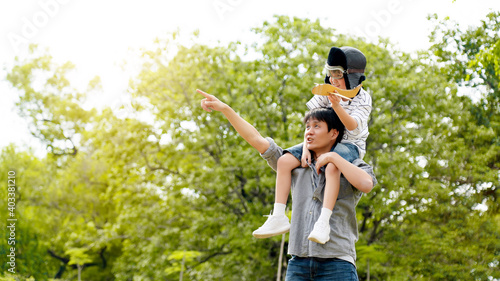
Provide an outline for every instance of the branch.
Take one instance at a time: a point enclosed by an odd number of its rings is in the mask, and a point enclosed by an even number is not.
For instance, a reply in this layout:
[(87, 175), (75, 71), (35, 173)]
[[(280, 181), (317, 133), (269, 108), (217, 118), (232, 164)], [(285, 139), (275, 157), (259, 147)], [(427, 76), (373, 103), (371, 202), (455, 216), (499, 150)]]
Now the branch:
[(46, 251), (50, 254), (49, 255), (59, 260), (65, 264), (67, 264), (69, 262), (69, 258), (65, 258), (57, 255), (56, 253), (51, 250), (50, 249)]
[(60, 279), (65, 271), (66, 270), (66, 266), (69, 261), (69, 259), (62, 257), (59, 256), (52, 251), (51, 250), (47, 250), (48, 254), (64, 263), (60, 266), (58, 272), (55, 274), (54, 279)]
[(197, 264), (192, 266), (193, 267), (187, 267), (187, 270), (191, 270), (204, 263), (217, 256), (223, 255), (227, 255), (232, 253), (232, 251), (224, 251), (223, 249), (225, 245), (222, 245), (222, 246), (219, 252), (216, 252), (209, 255), (204, 258), (198, 263)]
[(161, 171), (167, 172), (171, 174), (174, 174), (179, 175), (181, 174), (177, 171), (171, 170), (167, 168), (160, 166), (153, 167), (149, 162), (149, 161), (146, 154), (142, 151), (140, 152), (144, 159), (147, 167), (152, 171), (163, 170)]
[(235, 174), (236, 177), (240, 182), (239, 186), (240, 192), (237, 192), (237, 195), (241, 202), (245, 211), (245, 213), (248, 213), (249, 211), (246, 205), (245, 199), (246, 195), (244, 188), (247, 182), (247, 179), (241, 175)]
[(99, 255), (102, 261), (102, 267), (103, 269), (107, 267), (107, 262), (104, 256), (104, 253), (107, 248), (107, 246), (106, 246), (100, 251)]
[[(49, 249), (49, 250), (46, 251), (50, 254), (49, 255), (59, 260), (64, 263), (59, 269), (54, 278), (56, 279), (60, 279), (66, 268), (70, 260), (69, 258), (66, 258), (58, 255), (53, 251)], [(100, 265), (97, 263), (86, 263), (81, 266), (85, 267), (95, 266)], [(78, 268), (77, 265), (73, 264), (75, 265), (71, 265), (71, 268), (76, 269)], [(103, 253), (106, 248), (106, 246), (101, 252), (102, 255)]]
[(360, 231), (362, 234), (365, 230), (366, 232), (366, 224), (368, 219), (371, 218), (372, 214), (372, 211), (369, 210), (369, 206), (365, 206), (364, 211), (362, 215), (363, 215), (363, 220), (362, 225)]
[(225, 251), (227, 252), (222, 251), (220, 252), (212, 253), (212, 254), (206, 257), (202, 260), (196, 265), (191, 268), (193, 268), (204, 263), (213, 258), (220, 255), (227, 255), (232, 253), (232, 251)]
[(375, 242), (378, 238), (379, 237), (380, 237), (383, 232), (383, 230), (381, 230), (377, 232), (379, 226), (380, 226), (382, 219), (380, 220), (374, 220), (373, 223), (374, 226), (367, 244), (370, 245)]
[[(235, 215), (239, 218), (242, 218), (244, 214), (242, 213), (240, 209), (235, 207), (231, 204), (229, 202), (227, 199), (222, 199), (218, 196), (212, 191), (208, 192), (202, 193), (204, 196), (208, 198), (212, 198), (219, 203), (227, 207), (227, 209), (232, 210)], [(233, 192), (238, 193), (235, 189)]]

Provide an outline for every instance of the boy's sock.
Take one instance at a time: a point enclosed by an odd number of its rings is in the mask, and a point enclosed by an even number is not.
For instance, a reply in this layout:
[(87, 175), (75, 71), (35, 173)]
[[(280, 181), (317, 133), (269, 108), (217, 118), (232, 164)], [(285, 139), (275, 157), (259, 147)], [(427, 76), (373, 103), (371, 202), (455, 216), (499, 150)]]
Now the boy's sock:
[(286, 204), (278, 203), (274, 203), (274, 207), (272, 215), (275, 216), (280, 216), (285, 215)]
[(329, 220), (332, 214), (332, 210), (327, 209), (329, 208), (324, 208), (324, 206), (321, 211), (320, 218), (319, 216), (318, 221), (322, 220), (323, 221), (328, 224), (329, 224)]

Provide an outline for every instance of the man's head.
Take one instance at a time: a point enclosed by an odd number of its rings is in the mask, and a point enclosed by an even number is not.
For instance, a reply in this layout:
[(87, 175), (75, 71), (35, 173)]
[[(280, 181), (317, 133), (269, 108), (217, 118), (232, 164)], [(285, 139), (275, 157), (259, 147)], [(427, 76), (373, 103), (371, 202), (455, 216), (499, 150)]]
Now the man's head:
[(352, 89), (362, 83), (367, 78), (364, 76), (364, 72), (366, 65), (366, 58), (362, 52), (355, 48), (351, 47), (343, 47), (339, 48), (333, 46), (330, 50), (325, 66), (327, 73), (325, 79), (325, 83), (331, 84), (337, 87), (347, 89)]
[(331, 107), (327, 108), (317, 108), (307, 112), (304, 118), (305, 130), (305, 142), (306, 148), (318, 154), (329, 152), (333, 146), (340, 142), (343, 136), (345, 127), (333, 109)]

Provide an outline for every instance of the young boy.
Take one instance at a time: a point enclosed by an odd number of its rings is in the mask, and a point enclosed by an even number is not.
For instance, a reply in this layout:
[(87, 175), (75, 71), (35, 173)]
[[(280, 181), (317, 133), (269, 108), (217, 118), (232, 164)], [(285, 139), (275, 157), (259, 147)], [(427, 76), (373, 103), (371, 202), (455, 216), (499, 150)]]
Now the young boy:
[[(370, 96), (362, 87), (358, 94), (351, 100), (345, 99), (333, 94), (327, 97), (316, 95), (307, 103), (309, 110), (320, 107), (332, 107), (335, 111), (346, 128), (342, 141), (333, 147), (332, 150), (351, 163), (358, 158), (362, 159), (366, 150), (366, 139), (368, 135), (368, 120), (372, 107), (372, 101)], [(288, 232), (290, 228), (290, 224), (285, 212), (286, 204), (290, 190), (292, 170), (300, 166), (306, 167), (311, 162), (311, 155), (308, 149), (303, 150), (303, 146), (315, 138), (306, 135), (303, 143), (287, 149), (285, 154), (278, 159), (274, 210), (272, 214), (262, 226), (252, 233), (257, 238), (265, 238)], [(325, 82), (342, 89), (353, 89), (365, 80), (364, 71), (366, 64), (366, 58), (362, 52), (352, 47), (331, 47), (325, 67), (328, 72), (325, 78)], [(339, 193), (340, 171), (333, 166), (327, 165), (324, 170), (326, 179), (323, 201), (323, 209), (308, 238), (310, 240), (324, 245), (329, 239), (330, 226), (329, 222)]]

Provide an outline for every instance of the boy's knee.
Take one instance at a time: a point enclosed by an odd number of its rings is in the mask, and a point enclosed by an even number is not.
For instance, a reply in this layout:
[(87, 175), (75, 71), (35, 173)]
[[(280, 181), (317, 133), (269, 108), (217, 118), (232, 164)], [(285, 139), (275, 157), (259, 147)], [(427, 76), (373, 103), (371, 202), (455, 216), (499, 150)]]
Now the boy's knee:
[(291, 154), (290, 153), (286, 153), (279, 158), (277, 163), (278, 167), (278, 169), (286, 169), (291, 171), (292, 170), (300, 165), (300, 161)]
[(325, 169), (325, 173), (328, 174), (333, 174), (338, 172), (339, 171), (336, 165), (332, 164), (333, 163), (328, 163)]

